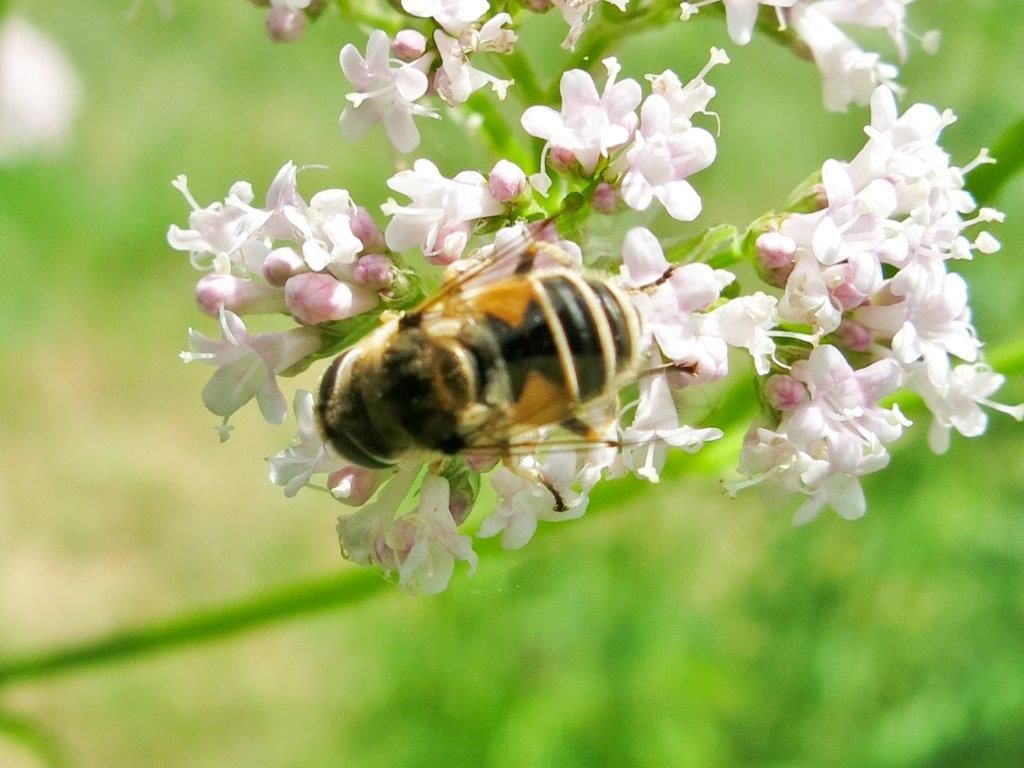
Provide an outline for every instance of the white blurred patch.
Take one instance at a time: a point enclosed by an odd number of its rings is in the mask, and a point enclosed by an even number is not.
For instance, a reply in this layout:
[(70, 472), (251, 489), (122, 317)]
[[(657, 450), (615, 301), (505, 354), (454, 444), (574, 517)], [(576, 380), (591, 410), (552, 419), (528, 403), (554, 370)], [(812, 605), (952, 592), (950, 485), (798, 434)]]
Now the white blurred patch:
[(54, 155), (66, 147), (80, 102), (81, 86), (79, 77), (66, 55), (55, 43), (25, 20), (12, 15), (0, 27), (0, 164), (8, 164), (29, 155)]

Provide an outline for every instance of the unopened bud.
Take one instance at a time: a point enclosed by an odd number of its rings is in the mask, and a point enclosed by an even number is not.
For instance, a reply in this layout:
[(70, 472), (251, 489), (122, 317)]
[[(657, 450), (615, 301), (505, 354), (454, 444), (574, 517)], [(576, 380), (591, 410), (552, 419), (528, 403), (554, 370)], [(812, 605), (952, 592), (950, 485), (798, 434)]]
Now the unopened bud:
[(767, 269), (777, 269), (791, 264), (796, 251), (796, 244), (791, 238), (776, 231), (767, 231), (758, 236), (756, 242), (757, 256), (761, 264)]
[(346, 319), (373, 308), (380, 301), (377, 293), (364, 287), (341, 282), (331, 275), (322, 273), (304, 273), (295, 276), (287, 281), (284, 292), (287, 306), (296, 320), (303, 324), (314, 325), (330, 321)]
[(355, 213), (350, 219), (349, 224), (352, 234), (362, 242), (364, 252), (370, 253), (383, 251), (386, 246), (383, 233), (368, 211), (362, 207), (358, 207)]
[(392, 51), (397, 58), (407, 62), (411, 62), (423, 56), (426, 50), (427, 40), (425, 36), (416, 30), (410, 29), (404, 29), (397, 33), (391, 46)]
[(797, 249), (796, 244), (791, 238), (776, 231), (767, 231), (760, 234), (755, 242), (757, 265), (763, 279), (770, 285), (781, 288), (785, 286), (794, 266), (794, 257)]
[(307, 267), (302, 257), (292, 247), (284, 247), (273, 250), (262, 263), (261, 271), (262, 276), (269, 284), (280, 287), (284, 286), (288, 279), (301, 272), (306, 271)]
[(617, 207), (618, 199), (618, 195), (616, 190), (612, 185), (602, 181), (596, 188), (592, 197), (592, 206), (596, 212), (606, 215), (610, 215), (614, 213)]
[(794, 410), (808, 401), (809, 395), (804, 385), (796, 379), (787, 375), (772, 375), (765, 384), (764, 392), (766, 400), (772, 408), (784, 412)]
[(532, 12), (541, 13), (548, 11), (553, 5), (552, 0), (524, 0), (525, 7)]
[(459, 258), (462, 254), (468, 242), (469, 234), (469, 224), (459, 224), (442, 228), (437, 234), (432, 252), (425, 254), (427, 261), (435, 265), (446, 266)]
[(523, 194), (527, 185), (526, 173), (517, 165), (507, 160), (502, 159), (497, 162), (490, 172), (488, 180), (488, 188), (491, 194), (497, 202), (506, 203), (511, 202)]
[(552, 169), (558, 172), (564, 172), (570, 169), (576, 163), (577, 159), (574, 153), (570, 148), (559, 145), (554, 145), (550, 148), (549, 155), (549, 163)]
[(369, 500), (386, 477), (386, 473), (379, 471), (356, 466), (346, 466), (328, 476), (327, 483), (333, 496), (339, 501), (350, 506), (361, 506)]
[(204, 313), (216, 317), (222, 307), (239, 315), (247, 314), (273, 313), (285, 310), (284, 296), (279, 288), (230, 275), (220, 274), (206, 274), (198, 281), (195, 291), (197, 304)]
[(266, 22), (266, 27), (269, 38), (275, 42), (293, 42), (301, 38), (307, 25), (307, 19), (304, 13), (281, 6), (271, 8), (267, 15)]
[(855, 352), (868, 352), (874, 340), (872, 332), (867, 328), (859, 323), (848, 319), (844, 319), (835, 333), (837, 340), (841, 346)]
[(377, 291), (383, 290), (391, 286), (393, 275), (393, 262), (385, 256), (378, 254), (368, 254), (360, 257), (353, 269), (353, 278), (355, 282)]

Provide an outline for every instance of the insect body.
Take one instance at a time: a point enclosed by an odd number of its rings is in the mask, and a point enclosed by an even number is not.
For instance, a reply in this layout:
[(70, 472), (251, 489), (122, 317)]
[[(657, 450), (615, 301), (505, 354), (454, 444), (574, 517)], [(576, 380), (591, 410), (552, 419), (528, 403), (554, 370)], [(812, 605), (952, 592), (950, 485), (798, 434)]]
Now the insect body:
[(617, 391), (635, 374), (641, 349), (639, 319), (626, 294), (610, 282), (560, 268), (521, 272), (480, 285), (456, 284), (406, 314), (390, 320), (334, 360), (321, 380), (317, 411), (323, 435), (341, 456), (359, 465), (374, 468), (390, 467), (406, 456), (450, 455), (465, 452), (493, 453), (507, 459), (520, 436), (545, 426), (561, 424), (585, 436), (591, 432), (581, 417), (587, 409), (603, 401), (613, 403)]

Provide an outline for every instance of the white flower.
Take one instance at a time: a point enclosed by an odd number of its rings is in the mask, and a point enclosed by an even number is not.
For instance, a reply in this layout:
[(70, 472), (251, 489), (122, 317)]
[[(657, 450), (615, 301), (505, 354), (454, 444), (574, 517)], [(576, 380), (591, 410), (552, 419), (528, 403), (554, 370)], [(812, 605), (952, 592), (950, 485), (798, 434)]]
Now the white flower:
[(217, 341), (189, 328), (189, 350), (181, 353), (180, 358), (186, 362), (196, 361), (218, 367), (202, 393), (204, 405), (213, 413), (224, 418), (224, 425), (233, 413), (254, 397), (265, 419), (272, 424), (282, 423), (286, 417), (287, 405), (276, 380), (276, 374), (286, 370), (317, 350), (320, 345), (319, 333), (311, 329), (293, 329), (280, 333), (267, 333), (251, 336), (240, 318), (232, 312), (222, 309), (220, 313), (221, 340)]
[(964, 437), (978, 437), (987, 429), (988, 417), (980, 406), (985, 406), (1006, 414), (1019, 421), (1024, 420), (1024, 404), (1009, 406), (992, 401), (990, 397), (1005, 383), (1005, 377), (993, 371), (988, 365), (980, 364), (960, 365), (953, 368), (946, 382), (939, 386), (934, 384), (923, 365), (910, 366), (907, 385), (920, 394), (934, 417), (928, 435), (929, 445), (935, 453), (942, 454), (948, 450), (951, 429), (955, 429)]
[(338, 533), (345, 556), (363, 566), (376, 565), (387, 574), (398, 573), (400, 587), (409, 592), (435, 594), (445, 589), (453, 572), (455, 559), (466, 561), (473, 572), (478, 559), (472, 549), (470, 537), (459, 534), (449, 508), (450, 485), (446, 479), (428, 473), (422, 482), (419, 503), (415, 510), (396, 518), (400, 504), (408, 494), (422, 467), (418, 466), (400, 470), (383, 488), (378, 498), (355, 513), (339, 517)]
[(276, 485), (283, 486), (285, 496), (294, 497), (301, 488), (306, 486), (314, 474), (337, 472), (345, 466), (344, 462), (324, 443), (317, 428), (313, 412), (314, 398), (311, 392), (301, 389), (296, 391), (293, 401), (293, 409), (298, 425), (297, 435), (292, 445), (268, 459), (270, 481)]
[[(493, 513), (483, 520), (477, 534), (480, 538), (488, 538), (501, 533), (501, 546), (505, 549), (520, 549), (533, 537), (539, 520), (562, 521), (580, 518), (586, 512), (588, 497), (573, 490), (578, 474), (578, 460), (575, 452), (552, 450), (542, 462), (535, 456), (527, 456), (517, 461), (523, 473), (517, 473), (504, 466), (499, 468), (491, 478), (491, 485), (499, 499), (499, 504)], [(538, 473), (557, 490), (568, 510), (557, 512), (555, 496), (545, 485), (528, 477), (531, 472)]]
[(778, 300), (761, 292), (757, 292), (751, 295), (734, 298), (702, 318), (700, 328), (703, 334), (720, 336), (729, 346), (746, 348), (753, 358), (756, 372), (763, 376), (770, 371), (770, 360), (774, 355), (776, 346), (769, 332), (777, 325), (776, 309)]
[(858, 45), (812, 5), (798, 4), (793, 7), (791, 19), (794, 28), (810, 49), (823, 78), (823, 98), (826, 108), (832, 111), (845, 111), (850, 103), (867, 104), (876, 86), (881, 85), (896, 88), (894, 80), (898, 72), (894, 66), (882, 62), (878, 54), (865, 52)]
[(628, 232), (623, 247), (623, 267), (620, 279), (626, 287), (640, 290), (631, 292), (631, 299), (640, 314), (646, 344), (656, 343), (661, 354), (678, 365), (691, 380), (709, 381), (723, 376), (728, 368), (726, 342), (715, 332), (705, 332), (700, 313), (707, 310), (718, 301), (722, 289), (734, 280), (734, 275), (724, 270), (715, 270), (704, 264), (670, 265), (665, 258), (659, 242), (651, 232), (643, 228), (634, 228)]
[[(722, 0), (725, 7), (728, 31), (731, 38), (736, 45), (745, 45), (749, 43), (756, 23), (760, 5), (768, 5), (780, 8), (793, 6), (798, 0)], [(699, 11), (700, 7), (716, 0), (704, 0), (696, 3), (681, 2), (680, 7), (681, 19), (686, 20)]]
[(458, 35), (471, 24), (481, 18), (489, 9), (489, 3), (485, 0), (402, 0), (401, 4), (403, 9), (412, 16), (423, 18), (432, 18), (451, 35)]
[(632, 138), (638, 123), (635, 111), (642, 98), (641, 88), (635, 80), (627, 79), (616, 83), (619, 66), (614, 58), (603, 60), (609, 74), (603, 93), (599, 94), (591, 76), (583, 70), (571, 70), (563, 74), (560, 83), (562, 103), (561, 113), (545, 106), (534, 106), (527, 109), (522, 116), (522, 125), (529, 134), (546, 140), (553, 149), (560, 149), (571, 153), (579, 163), (584, 174), (593, 174), (600, 157), (607, 157), (610, 150), (625, 144)]
[(345, 189), (328, 189), (315, 194), (307, 207), (300, 199), (284, 209), (284, 215), (296, 230), (293, 238), (302, 242), (303, 259), (311, 270), (318, 272), (326, 270), (338, 277), (345, 276), (344, 269), (354, 263), (357, 256), (363, 249), (363, 242), (352, 232), (352, 220), (358, 211)]
[(914, 265), (903, 270), (892, 279), (887, 292), (856, 312), (856, 319), (877, 334), (892, 337), (891, 347), (896, 358), (905, 365), (923, 358), (932, 383), (938, 387), (944, 382), (950, 370), (949, 353), (967, 362), (976, 361), (980, 344), (970, 320), (970, 310), (967, 303), (967, 284), (960, 275), (947, 273), (943, 262), (936, 262), (928, 266)]
[(625, 174), (622, 180), (621, 193), (625, 203), (635, 210), (646, 210), (653, 199), (657, 199), (674, 219), (690, 222), (699, 215), (702, 207), (700, 197), (685, 178), (710, 166), (715, 159), (716, 149), (714, 137), (706, 130), (691, 126), (678, 131), (673, 128), (673, 110), (667, 99), (657, 94), (653, 94), (645, 100), (641, 109), (641, 122), (633, 143), (624, 157)]
[[(573, 49), (583, 31), (585, 23), (593, 12), (594, 8), (600, 0), (551, 0), (551, 4), (561, 12), (564, 19), (570, 28), (568, 35), (562, 42), (561, 47), (567, 49)], [(624, 12), (629, 0), (605, 0)]]
[(249, 182), (239, 181), (232, 185), (224, 202), (215, 202), (205, 207), (200, 206), (189, 190), (186, 176), (180, 174), (171, 184), (182, 193), (192, 209), (189, 218), (189, 230), (171, 224), (167, 234), (168, 243), (177, 250), (188, 251), (194, 268), (207, 270), (212, 269), (219, 273), (245, 275), (258, 272), (263, 260), (269, 252), (269, 248), (257, 238), (257, 234), (270, 217), (268, 211), (252, 206), (253, 190)]
[(386, 133), (394, 146), (401, 152), (410, 152), (417, 147), (421, 138), (412, 116), (438, 117), (434, 111), (414, 103), (427, 92), (429, 84), (426, 73), (432, 57), (431, 53), (412, 63), (398, 63), (393, 67), (390, 58), (390, 41), (384, 31), (376, 30), (370, 35), (365, 59), (353, 45), (348, 44), (340, 52), (340, 63), (345, 75), (357, 90), (345, 97), (350, 103), (339, 116), (342, 133), (350, 139), (359, 139), (374, 123), (383, 122)]
[(61, 151), (69, 141), (72, 124), (79, 107), (81, 86), (78, 76), (65, 54), (55, 43), (26, 21), (12, 14), (0, 26), (0, 164), (7, 164), (21, 157), (33, 154), (52, 154)]
[(500, 99), (504, 99), (513, 81), (498, 78), (473, 67), (469, 62), (468, 55), (473, 49), (464, 47), (459, 40), (437, 30), (434, 34), (434, 40), (443, 63), (435, 76), (435, 86), (440, 97), (452, 106), (466, 102), (473, 92), (488, 85), (493, 89)]
[(885, 467), (890, 459), (884, 445), (898, 439), (908, 422), (896, 407), (887, 410), (878, 405), (880, 398), (897, 388), (903, 379), (900, 367), (894, 360), (882, 360), (855, 371), (836, 348), (828, 345), (815, 348), (806, 360), (794, 363), (791, 374), (793, 379), (805, 385), (808, 398), (783, 414), (775, 429), (760, 427), (751, 430), (743, 449), (739, 471), (752, 479), (733, 485), (733, 489), (767, 481), (788, 491), (805, 493), (808, 498), (797, 512), (793, 522), (801, 524), (813, 519), (824, 506), (831, 506), (844, 518), (853, 519), (864, 515), (865, 505), (858, 477)]
[(700, 450), (706, 442), (722, 437), (722, 431), (716, 428), (699, 429), (680, 423), (677, 406), (671, 395), (667, 377), (663, 374), (651, 374), (643, 377), (640, 382), (640, 396), (634, 420), (630, 426), (623, 430), (622, 439), (624, 446), (622, 454), (626, 466), (639, 476), (653, 483), (659, 482), (669, 447), (678, 448), (690, 453)]
[(463, 171), (451, 179), (444, 178), (433, 163), (425, 159), (418, 159), (412, 169), (399, 172), (386, 182), (390, 188), (410, 198), (410, 204), (403, 206), (390, 199), (382, 207), (382, 211), (392, 217), (385, 231), (385, 237), (388, 247), (398, 252), (416, 246), (420, 247), (426, 256), (439, 263), (449, 263), (460, 256), (466, 246), (474, 220), (500, 214), (505, 207), (493, 198), (488, 188), (487, 180), (479, 173), (472, 171)]

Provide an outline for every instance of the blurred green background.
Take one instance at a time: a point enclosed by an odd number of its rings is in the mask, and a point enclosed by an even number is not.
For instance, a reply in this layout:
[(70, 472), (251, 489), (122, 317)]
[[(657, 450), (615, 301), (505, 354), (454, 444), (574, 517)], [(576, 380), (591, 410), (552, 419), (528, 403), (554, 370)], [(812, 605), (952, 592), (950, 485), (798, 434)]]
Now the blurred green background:
[[(627, 496), (579, 522), (544, 528), (522, 552), (487, 554), (474, 578), (457, 575), (446, 595), (411, 599), (389, 585), (368, 600), (199, 646), (0, 687), (0, 767), (42, 765), (29, 740), (68, 764), (85, 768), (285, 766), (1020, 766), (1024, 764), (1024, 449), (1018, 424), (996, 416), (985, 439), (958, 440), (945, 458), (926, 451), (923, 423), (897, 448), (891, 468), (867, 480), (868, 516), (849, 524), (830, 514), (801, 530), (750, 494), (730, 502), (711, 473), (694, 473)], [(179, 0), (169, 21), (148, 1), (130, 24), (127, 0), (25, 1), (13, 5), (63, 44), (84, 78), (85, 99), (71, 152), (57, 160), (0, 168), (0, 236), (4, 269), (0, 307), (0, 662), (23, 652), (91, 637), (353, 566), (341, 561), (333, 528), (337, 507), (316, 493), (289, 500), (267, 482), (264, 463), (291, 435), (243, 412), (233, 439), (221, 446), (198, 396), (210, 370), (177, 361), (189, 325), (213, 329), (192, 305), (193, 270), (163, 240), (168, 224), (185, 222), (188, 207), (168, 182), (184, 171), (201, 202), (219, 199), (235, 179), (251, 179), (259, 196), (284, 160), (330, 165), (300, 179), (305, 192), (341, 185), (371, 209), (383, 201), (394, 160), (379, 131), (356, 145), (341, 140), (335, 125), (348, 87), (337, 66), (338, 48), (365, 35), (328, 14), (296, 45), (275, 47), (264, 38), (261, 12), (242, 1)], [(709, 44), (727, 46), (734, 63), (713, 73), (723, 125), (718, 163), (696, 179), (707, 208), (701, 223), (743, 223), (775, 204), (826, 157), (850, 157), (863, 140), (864, 109), (832, 116), (821, 111), (817, 71), (769, 42), (729, 46), (722, 23), (698, 20), (628, 41), (617, 53), (630, 76), (671, 67), (685, 77), (704, 65)], [(945, 32), (938, 56), (914, 52), (901, 77), (912, 99), (953, 107), (960, 117), (943, 142), (962, 164), (1022, 112), (1020, 0), (918, 1), (909, 8), (913, 28)], [(996, 347), (1024, 335), (1024, 179), (1017, 179), (994, 201), (1007, 212), (1002, 253), (965, 264), (980, 336)], [(425, 125), (422, 152), (449, 173), (493, 163), (483, 144), (450, 121)], [(528, 22), (521, 36), (535, 66), (549, 82), (564, 64), (562, 20), (553, 16)], [(1024, 399), (1019, 376), (1000, 395), (1008, 403)]]

